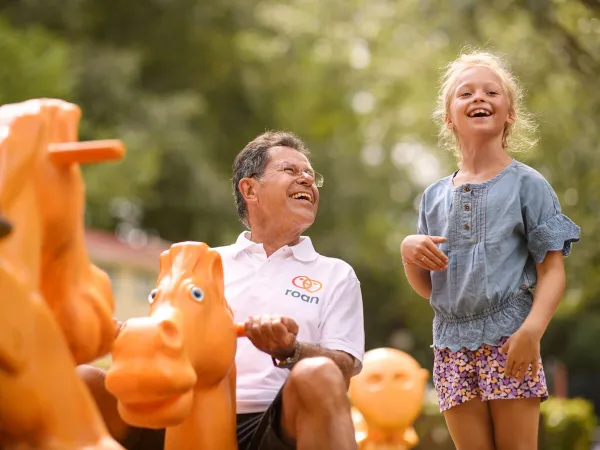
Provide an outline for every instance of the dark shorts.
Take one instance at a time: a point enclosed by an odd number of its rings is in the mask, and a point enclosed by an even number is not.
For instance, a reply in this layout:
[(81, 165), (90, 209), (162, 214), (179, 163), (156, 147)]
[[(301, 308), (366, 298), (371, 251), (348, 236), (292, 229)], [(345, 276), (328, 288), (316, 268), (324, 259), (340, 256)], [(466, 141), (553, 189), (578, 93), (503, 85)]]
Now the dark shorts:
[[(280, 390), (274, 401), (264, 413), (237, 414), (237, 437), (239, 450), (295, 450), (296, 447), (285, 442), (282, 437), (281, 423), (282, 405), (282, 390)], [(164, 446), (165, 430), (141, 429), (137, 428), (132, 430), (125, 440), (121, 444), (128, 450), (163, 450)]]

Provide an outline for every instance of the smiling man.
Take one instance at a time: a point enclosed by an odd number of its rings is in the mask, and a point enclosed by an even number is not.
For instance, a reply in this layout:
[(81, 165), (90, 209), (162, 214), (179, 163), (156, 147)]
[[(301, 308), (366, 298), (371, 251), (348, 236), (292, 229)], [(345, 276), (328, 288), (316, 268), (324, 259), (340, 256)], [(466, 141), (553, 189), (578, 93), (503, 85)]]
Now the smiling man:
[[(248, 230), (241, 233), (234, 244), (216, 249), (222, 256), (226, 297), (234, 312), (236, 322), (244, 322), (248, 339), (239, 339), (236, 357), (237, 379), (237, 434), (239, 450), (351, 450), (357, 449), (347, 391), (350, 378), (361, 370), (364, 351), (363, 307), (360, 284), (352, 268), (342, 260), (322, 256), (316, 252), (309, 237), (301, 235), (314, 223), (319, 203), (319, 188), (323, 186), (323, 177), (312, 169), (304, 143), (292, 133), (266, 132), (250, 142), (236, 157), (233, 167), (233, 189), (239, 217)], [(78, 368), (93, 394), (111, 431), (129, 450), (162, 449), (164, 437), (163, 430), (131, 429), (124, 424), (116, 412), (116, 400), (103, 388), (104, 372), (89, 366)]]
[[(350, 410), (346, 392), (350, 378), (361, 370), (364, 347), (363, 307), (359, 282), (352, 268), (341, 260), (322, 256), (316, 252), (309, 237), (301, 235), (315, 222), (319, 203), (319, 188), (323, 186), (323, 177), (311, 168), (308, 151), (300, 139), (291, 133), (267, 132), (250, 142), (236, 158), (233, 168), (233, 188), (239, 217), (249, 230), (239, 236), (236, 244), (218, 249), (223, 257), (226, 295), (238, 321), (245, 321), (248, 340), (239, 339), (236, 363), (238, 372), (237, 385), (238, 431), (241, 449), (356, 449)], [(249, 447), (243, 447), (244, 434), (251, 438)]]

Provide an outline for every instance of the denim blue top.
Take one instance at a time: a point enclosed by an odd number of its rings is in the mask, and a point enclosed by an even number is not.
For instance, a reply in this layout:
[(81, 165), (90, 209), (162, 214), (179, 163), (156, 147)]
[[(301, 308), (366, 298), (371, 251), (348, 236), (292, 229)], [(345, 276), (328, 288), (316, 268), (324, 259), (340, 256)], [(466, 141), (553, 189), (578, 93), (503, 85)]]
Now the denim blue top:
[(430, 271), (432, 288), (430, 302), (435, 312), (433, 328), (433, 347), (456, 351), (465, 347), (473, 350), (485, 343), (497, 346), (501, 337), (513, 334), (521, 325), (530, 311), (533, 299), (531, 290), (536, 285), (537, 275), (535, 262), (542, 262), (547, 252), (562, 250), (563, 256), (569, 256), (572, 243), (580, 239), (580, 228), (561, 212), (559, 201), (551, 186), (540, 173), (520, 162), (512, 160), (510, 164), (491, 180), (476, 184), (453, 185), (454, 174), (440, 180), (427, 188), (422, 197), (419, 213), (418, 233), (446, 237), (447, 241), (439, 246), (449, 259), (447, 271)]

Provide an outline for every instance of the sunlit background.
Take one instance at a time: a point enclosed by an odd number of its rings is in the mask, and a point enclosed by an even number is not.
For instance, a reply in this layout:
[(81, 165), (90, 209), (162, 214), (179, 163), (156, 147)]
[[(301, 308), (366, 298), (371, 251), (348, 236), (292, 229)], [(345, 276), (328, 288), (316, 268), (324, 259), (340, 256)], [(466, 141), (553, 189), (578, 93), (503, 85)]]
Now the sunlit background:
[[(541, 449), (588, 450), (595, 439), (595, 413), (600, 415), (600, 179), (599, 123), (600, 117), (600, 0), (284, 0), (157, 0), (135, 1), (97, 0), (1, 0), (0, 5), (0, 104), (40, 97), (59, 97), (82, 106), (81, 139), (120, 138), (129, 150), (123, 162), (86, 167), (88, 244), (95, 261), (110, 274), (117, 296), (117, 317), (146, 314), (146, 297), (155, 280), (159, 252), (174, 241), (199, 240), (214, 246), (232, 243), (242, 229), (235, 212), (230, 183), (232, 159), (247, 142), (266, 129), (289, 129), (302, 137), (313, 152), (313, 165), (325, 177), (318, 220), (309, 232), (319, 253), (344, 259), (354, 267), (362, 284), (365, 307), (367, 347), (392, 346), (409, 352), (431, 370), (431, 307), (410, 290), (401, 270), (399, 245), (404, 236), (415, 231), (417, 206), (424, 187), (457, 167), (453, 156), (437, 148), (437, 130), (432, 118), (440, 69), (466, 47), (480, 47), (504, 54), (526, 89), (528, 109), (538, 118), (540, 142), (530, 153), (515, 156), (542, 172), (554, 186), (566, 214), (582, 227), (582, 240), (567, 260), (568, 289), (542, 345), (554, 399), (545, 404)], [(418, 423), (421, 450), (453, 448), (433, 399)], [(586, 399), (562, 401), (561, 397)]]

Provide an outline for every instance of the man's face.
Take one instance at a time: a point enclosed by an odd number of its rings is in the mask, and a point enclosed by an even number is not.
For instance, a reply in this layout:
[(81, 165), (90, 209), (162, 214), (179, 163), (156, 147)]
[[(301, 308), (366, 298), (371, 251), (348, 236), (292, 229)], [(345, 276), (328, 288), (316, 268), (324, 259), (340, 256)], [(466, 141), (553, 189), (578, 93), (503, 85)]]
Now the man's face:
[(301, 153), (289, 147), (274, 147), (269, 150), (270, 158), (263, 176), (256, 187), (256, 202), (251, 206), (252, 214), (251, 221), (254, 226), (267, 221), (276, 221), (287, 231), (298, 230), (303, 231), (310, 227), (314, 221), (318, 210), (319, 192), (315, 182), (314, 172), (307, 158)]

